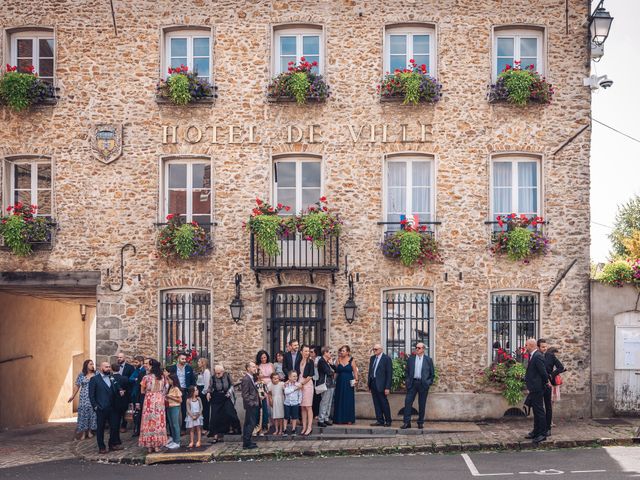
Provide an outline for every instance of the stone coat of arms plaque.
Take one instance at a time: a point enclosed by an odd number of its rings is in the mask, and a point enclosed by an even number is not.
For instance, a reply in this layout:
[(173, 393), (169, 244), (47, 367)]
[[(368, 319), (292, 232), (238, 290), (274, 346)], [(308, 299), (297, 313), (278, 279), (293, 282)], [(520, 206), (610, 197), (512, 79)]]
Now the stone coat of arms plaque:
[(122, 154), (122, 124), (100, 124), (93, 127), (91, 134), (91, 144), (94, 155), (102, 162), (106, 164), (113, 162)]

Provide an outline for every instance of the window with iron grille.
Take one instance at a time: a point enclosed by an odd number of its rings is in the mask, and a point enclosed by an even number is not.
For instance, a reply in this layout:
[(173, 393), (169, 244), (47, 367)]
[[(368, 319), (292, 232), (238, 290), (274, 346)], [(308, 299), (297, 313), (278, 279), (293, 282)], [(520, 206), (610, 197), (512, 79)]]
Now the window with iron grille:
[(401, 352), (408, 354), (412, 351), (417, 343), (421, 342), (425, 344), (425, 353), (431, 356), (432, 347), (431, 342), (431, 333), (433, 329), (433, 299), (432, 292), (424, 291), (397, 290), (384, 292), (383, 301), (383, 333), (386, 352), (392, 359), (399, 356)]
[(496, 356), (497, 350), (501, 348), (514, 355), (520, 348), (525, 346), (527, 338), (537, 338), (539, 333), (539, 298), (538, 294), (526, 292), (499, 292), (491, 295), (491, 318), (490, 322), (491, 332), (492, 361)]
[(163, 292), (161, 303), (161, 334), (162, 348), (160, 357), (165, 359), (166, 364), (170, 364), (178, 350), (190, 350), (195, 349), (198, 353), (198, 357), (210, 358), (211, 350), (209, 336), (209, 329), (211, 305), (211, 296), (209, 292), (201, 290), (173, 290)]

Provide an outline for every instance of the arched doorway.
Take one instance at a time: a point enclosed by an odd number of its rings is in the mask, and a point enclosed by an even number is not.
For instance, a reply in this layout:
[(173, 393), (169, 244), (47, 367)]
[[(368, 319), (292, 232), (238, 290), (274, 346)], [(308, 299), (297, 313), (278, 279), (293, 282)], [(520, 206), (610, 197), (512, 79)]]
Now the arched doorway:
[(280, 350), (284, 351), (287, 343), (293, 339), (297, 339), (301, 344), (312, 345), (323, 345), (325, 341), (326, 321), (325, 292), (322, 290), (303, 287), (274, 288), (268, 292), (268, 308), (267, 329), (269, 337), (269, 347), (272, 354)]

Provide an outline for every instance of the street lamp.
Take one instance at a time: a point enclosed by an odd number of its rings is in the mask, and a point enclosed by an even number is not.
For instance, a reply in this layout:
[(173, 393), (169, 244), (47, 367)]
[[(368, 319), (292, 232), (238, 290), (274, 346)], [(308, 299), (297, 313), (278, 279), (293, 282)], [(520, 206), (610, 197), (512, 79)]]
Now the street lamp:
[(607, 10), (603, 6), (604, 0), (601, 0), (593, 14), (589, 18), (589, 24), (591, 41), (594, 45), (599, 46), (603, 45), (608, 36), (613, 19)]
[(231, 316), (236, 323), (238, 323), (241, 317), (243, 309), (243, 303), (240, 297), (240, 284), (242, 278), (240, 274), (236, 273), (235, 278), (235, 286), (236, 290), (235, 297), (232, 301), (230, 305)]
[(357, 310), (357, 305), (354, 300), (354, 283), (353, 274), (349, 274), (348, 278), (349, 290), (349, 297), (347, 301), (344, 306), (345, 316), (346, 319), (349, 324), (352, 324), (355, 318)]

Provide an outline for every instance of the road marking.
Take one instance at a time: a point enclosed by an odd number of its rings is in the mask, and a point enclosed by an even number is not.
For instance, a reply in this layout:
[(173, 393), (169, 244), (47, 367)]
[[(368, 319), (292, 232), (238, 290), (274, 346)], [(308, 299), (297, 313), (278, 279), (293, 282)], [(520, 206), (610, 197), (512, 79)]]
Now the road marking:
[(513, 473), (489, 473), (481, 474), (476, 467), (473, 462), (467, 454), (461, 454), (461, 455), (465, 462), (472, 476), (496, 476), (509, 475), (513, 475)]
[(556, 469), (547, 469), (549, 470), (545, 470), (526, 472), (518, 472), (519, 474), (524, 475), (533, 475), (531, 474), (540, 475), (560, 475), (564, 474), (564, 472)]
[(582, 470), (578, 471), (572, 471), (569, 473), (602, 473), (607, 471), (605, 470)]

